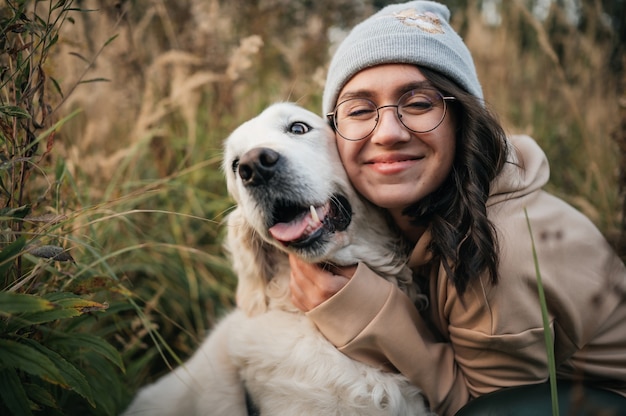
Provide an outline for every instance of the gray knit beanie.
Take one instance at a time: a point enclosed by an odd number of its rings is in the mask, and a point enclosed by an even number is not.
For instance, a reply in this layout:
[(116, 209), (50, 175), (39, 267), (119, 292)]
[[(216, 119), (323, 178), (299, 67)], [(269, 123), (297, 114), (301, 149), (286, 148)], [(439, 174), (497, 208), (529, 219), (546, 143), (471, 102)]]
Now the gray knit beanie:
[(479, 99), (483, 98), (481, 85), (478, 80), (471, 54), (461, 38), (452, 28), (449, 23), (450, 12), (446, 6), (439, 3), (428, 1), (412, 1), (406, 3), (387, 6), (374, 15), (355, 26), (339, 47), (333, 57), (329, 69), (323, 96), (323, 114), (331, 112), (335, 106), (339, 92), (354, 75), (363, 69), (381, 64), (394, 63), (413, 64), (429, 68), (446, 76), (457, 82), (464, 89)]

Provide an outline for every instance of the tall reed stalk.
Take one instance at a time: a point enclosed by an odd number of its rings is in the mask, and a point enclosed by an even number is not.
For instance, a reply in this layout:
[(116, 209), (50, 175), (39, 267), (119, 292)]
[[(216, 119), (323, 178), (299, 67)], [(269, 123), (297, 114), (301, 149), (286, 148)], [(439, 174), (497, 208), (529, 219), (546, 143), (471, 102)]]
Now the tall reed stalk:
[(559, 408), (558, 393), (556, 371), (556, 365), (553, 334), (550, 325), (550, 317), (547, 305), (537, 253), (531, 225), (526, 208), (524, 208), (524, 213), (526, 218), (528, 229), (530, 235), (533, 258), (535, 269), (540, 306), (542, 318), (546, 352), (548, 360), (548, 367), (550, 388), (551, 394), (552, 416), (559, 416)]

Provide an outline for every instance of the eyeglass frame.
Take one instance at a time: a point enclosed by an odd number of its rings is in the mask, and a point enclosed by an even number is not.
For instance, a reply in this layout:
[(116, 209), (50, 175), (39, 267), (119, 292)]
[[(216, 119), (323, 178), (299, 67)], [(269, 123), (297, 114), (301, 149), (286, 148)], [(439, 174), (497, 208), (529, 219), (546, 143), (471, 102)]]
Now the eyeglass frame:
[[(338, 134), (345, 140), (357, 142), (365, 139), (371, 135), (376, 129), (379, 123), (380, 117), (380, 109), (395, 107), (396, 109), (396, 115), (400, 123), (408, 130), (415, 133), (427, 133), (432, 131), (439, 127), (445, 118), (447, 113), (447, 100), (455, 101), (457, 97), (449, 96), (444, 96), (441, 92), (434, 88), (423, 87), (421, 88), (415, 88), (406, 92), (399, 97), (397, 104), (393, 105), (389, 104), (389, 105), (376, 106), (375, 102), (367, 98), (360, 98), (356, 97), (345, 100), (337, 104), (332, 112), (325, 114), (329, 122), (334, 131)], [(402, 121), (402, 116), (399, 111), (400, 106), (400, 102), (405, 96), (414, 91), (418, 91), (419, 90), (431, 90), (435, 92), (440, 96), (443, 103), (444, 110), (441, 118), (435, 126), (425, 131), (419, 131), (411, 129)], [(370, 102), (376, 108), (376, 117), (374, 126), (371, 131), (361, 138), (357, 139), (348, 138), (339, 132), (336, 122), (337, 118), (336, 117), (338, 107), (346, 102), (359, 99)]]

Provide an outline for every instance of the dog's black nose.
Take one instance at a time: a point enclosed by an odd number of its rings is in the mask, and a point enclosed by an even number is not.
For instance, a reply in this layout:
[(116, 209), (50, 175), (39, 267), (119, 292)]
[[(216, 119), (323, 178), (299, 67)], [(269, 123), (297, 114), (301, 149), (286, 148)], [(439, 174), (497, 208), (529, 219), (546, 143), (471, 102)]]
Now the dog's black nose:
[(257, 148), (251, 150), (243, 155), (240, 159), (238, 169), (238, 173), (245, 185), (256, 186), (267, 183), (271, 179), (275, 172), (280, 160), (280, 154), (272, 149), (266, 148)]

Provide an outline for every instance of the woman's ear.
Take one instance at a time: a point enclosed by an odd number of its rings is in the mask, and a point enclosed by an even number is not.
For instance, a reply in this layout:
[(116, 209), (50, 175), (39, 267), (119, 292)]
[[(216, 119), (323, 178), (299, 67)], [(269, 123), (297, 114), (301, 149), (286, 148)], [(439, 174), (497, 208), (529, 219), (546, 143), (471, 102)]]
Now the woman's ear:
[(237, 276), (238, 280), (236, 295), (237, 306), (249, 316), (257, 315), (266, 311), (268, 304), (266, 293), (266, 287), (273, 275), (274, 266), (268, 262), (280, 255), (276, 248), (265, 242), (249, 224), (238, 207), (229, 214), (227, 222), (227, 234), (224, 248), (229, 252), (233, 269)]

